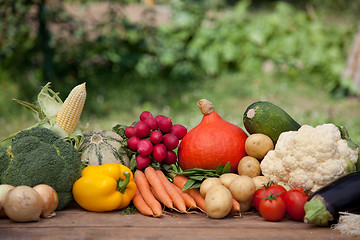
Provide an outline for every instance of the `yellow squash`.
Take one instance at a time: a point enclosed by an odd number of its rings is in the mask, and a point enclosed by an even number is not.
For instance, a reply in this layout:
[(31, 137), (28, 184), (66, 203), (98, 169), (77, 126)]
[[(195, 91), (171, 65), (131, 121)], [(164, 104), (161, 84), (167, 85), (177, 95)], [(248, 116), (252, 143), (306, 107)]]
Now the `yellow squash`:
[(73, 195), (76, 202), (83, 208), (90, 211), (101, 212), (110, 211), (127, 207), (135, 195), (137, 187), (133, 179), (133, 174), (129, 168), (121, 164), (112, 163), (101, 165), (94, 165), (84, 168), (79, 179), (73, 184)]

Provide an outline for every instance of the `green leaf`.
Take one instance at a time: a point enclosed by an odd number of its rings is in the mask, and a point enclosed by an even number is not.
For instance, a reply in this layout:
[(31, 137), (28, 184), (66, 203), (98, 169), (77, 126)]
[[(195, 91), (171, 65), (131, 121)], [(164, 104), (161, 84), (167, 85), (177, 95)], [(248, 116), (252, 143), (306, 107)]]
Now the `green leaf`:
[(155, 161), (151, 161), (150, 166), (154, 168), (155, 169), (160, 169), (161, 167), (161, 166), (160, 162)]
[[(346, 140), (347, 142), (348, 147), (355, 149), (355, 148), (359, 148), (359, 146), (351, 140), (347, 130), (344, 126), (337, 126), (341, 134), (341, 138)], [(356, 170), (360, 170), (360, 150), (358, 153), (358, 157), (357, 161), (355, 165)], [(347, 167), (347, 172), (352, 171), (352, 169)]]
[(39, 106), (34, 104), (30, 103), (20, 100), (16, 99), (11, 99), (14, 101), (23, 106), (28, 110), (32, 112), (34, 114), (38, 116), (38, 119), (42, 119), (45, 117), (40, 117), (41, 113), (41, 110)]
[(210, 170), (206, 170), (201, 168), (193, 168), (191, 169), (186, 170), (183, 172), (193, 172), (191, 171), (200, 172), (205, 172)]
[(191, 186), (191, 189), (201, 188), (200, 187), (202, 183), (203, 182), (196, 182)]
[(217, 168), (216, 167), (215, 173), (220, 175), (223, 171), (224, 167), (221, 163)]
[(196, 174), (200, 173), (199, 172), (194, 170), (195, 171), (184, 171), (178, 174), (180, 174), (186, 176), (190, 176)]
[(131, 171), (134, 171), (136, 169), (137, 165), (136, 158), (136, 154), (133, 154), (130, 159), (130, 165), (129, 167)]
[(347, 144), (349, 147), (354, 149), (355, 148), (359, 147), (358, 145), (351, 140), (347, 130), (344, 126), (338, 126), (338, 128), (341, 134), (341, 138), (347, 140)]
[(192, 179), (189, 179), (184, 185), (182, 189), (184, 191), (188, 189), (192, 188), (192, 187), (195, 183), (196, 181)]
[(120, 135), (123, 139), (127, 139), (126, 135), (125, 134), (125, 128), (128, 126), (124, 125), (119, 124), (115, 125), (112, 129), (112, 131)]
[(231, 172), (231, 166), (229, 161), (224, 167), (222, 173), (220, 174), (229, 173)]
[(357, 167), (355, 163), (354, 163), (350, 160), (349, 159), (345, 159), (346, 161), (346, 166), (345, 171), (346, 173), (350, 173), (356, 171)]
[(207, 177), (204, 175), (193, 175), (188, 177), (190, 178), (188, 179), (192, 179), (196, 181), (202, 181)]

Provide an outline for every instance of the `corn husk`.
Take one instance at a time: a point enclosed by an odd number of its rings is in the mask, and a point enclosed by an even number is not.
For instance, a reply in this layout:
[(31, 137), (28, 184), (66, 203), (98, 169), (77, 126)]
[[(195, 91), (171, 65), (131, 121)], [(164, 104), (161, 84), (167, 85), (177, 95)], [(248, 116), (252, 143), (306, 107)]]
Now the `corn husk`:
[[(76, 149), (80, 149), (79, 148), (84, 138), (82, 129), (78, 126), (70, 135), (64, 130), (56, 124), (56, 116), (58, 112), (63, 104), (63, 102), (58, 95), (60, 94), (55, 92), (51, 89), (50, 82), (43, 86), (38, 96), (35, 104), (16, 99), (13, 100), (23, 106), (32, 113), (37, 122), (35, 125), (26, 129), (30, 129), (38, 126), (47, 128), (51, 130), (60, 136), (64, 140), (69, 142), (73, 144)], [(16, 136), (20, 132), (16, 132), (0, 140), (0, 142), (6, 141)]]

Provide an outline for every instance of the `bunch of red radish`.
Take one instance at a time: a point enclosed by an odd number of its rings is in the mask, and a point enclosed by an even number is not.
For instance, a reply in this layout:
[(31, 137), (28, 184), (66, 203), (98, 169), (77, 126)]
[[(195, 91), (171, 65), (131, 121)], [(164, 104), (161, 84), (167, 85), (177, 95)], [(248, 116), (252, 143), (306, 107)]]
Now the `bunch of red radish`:
[(145, 111), (140, 114), (140, 121), (136, 122), (133, 126), (129, 126), (125, 128), (125, 134), (128, 138), (127, 144), (129, 149), (138, 153), (136, 157), (137, 167), (139, 169), (144, 169), (151, 164), (152, 159), (153, 160), (160, 163), (169, 164), (175, 164), (177, 160), (177, 156), (175, 150), (178, 146), (180, 140), (187, 134), (187, 129), (183, 126), (179, 124), (173, 124), (171, 118), (161, 115), (154, 117), (150, 111)]

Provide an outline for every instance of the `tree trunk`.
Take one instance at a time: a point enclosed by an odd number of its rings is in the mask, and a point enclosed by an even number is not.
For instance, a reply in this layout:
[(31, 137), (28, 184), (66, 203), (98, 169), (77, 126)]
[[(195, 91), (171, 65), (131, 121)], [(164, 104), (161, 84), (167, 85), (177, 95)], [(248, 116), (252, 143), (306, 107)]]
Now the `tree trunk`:
[(352, 79), (357, 90), (357, 95), (360, 96), (360, 24), (352, 47), (350, 51), (349, 58), (348, 56), (346, 67), (343, 73), (343, 77), (347, 77)]

